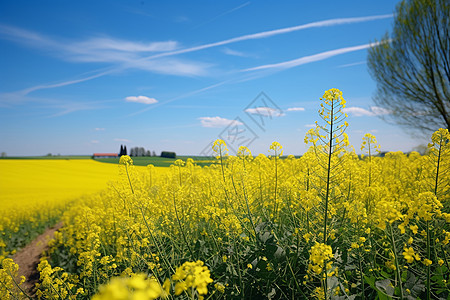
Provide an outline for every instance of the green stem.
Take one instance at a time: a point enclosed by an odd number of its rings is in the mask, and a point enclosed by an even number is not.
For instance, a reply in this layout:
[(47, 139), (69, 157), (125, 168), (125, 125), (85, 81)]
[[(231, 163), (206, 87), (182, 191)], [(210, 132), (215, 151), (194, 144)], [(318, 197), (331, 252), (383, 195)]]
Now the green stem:
[[(255, 239), (257, 242), (257, 244), (259, 240), (257, 237), (256, 227), (255, 226), (253, 220), (252, 214), (250, 210), (248, 199), (245, 187), (245, 182), (242, 178), (242, 185), (244, 197), (246, 204), (247, 211), (248, 217), (255, 235)], [(243, 161), (244, 173), (245, 171), (245, 157)]]
[(401, 299), (403, 299), (404, 298), (403, 293), (402, 282), (400, 270), (398, 261), (397, 256), (397, 251), (395, 242), (392, 227), (389, 223), (391, 241), (393, 249), (394, 258), (397, 274), (397, 275), (399, 282), (400, 298)]
[(176, 205), (175, 194), (173, 194), (173, 203), (176, 217), (178, 225), (179, 225), (180, 231), (183, 237), (183, 239), (192, 257), (195, 257), (193, 252), (187, 240), (181, 224), (181, 222), (179, 218), (177, 209)]
[(4, 287), (6, 291), (7, 290), (10, 296), (14, 298), (14, 299), (18, 299), (6, 285), (6, 284), (1, 281), (0, 282)]
[[(12, 280), (12, 281), (17, 288), (29, 299), (33, 299), (30, 297), (29, 297), (27, 293), (19, 286), (10, 272), (8, 270), (8, 273), (10, 276)], [(10, 292), (12, 296), (12, 292), (10, 290)], [(6, 288), (6, 285), (5, 286)], [(8, 290), (9, 292), (9, 289)]]
[(171, 265), (166, 259), (166, 256), (164, 255), (163, 254), (160, 247), (159, 246), (159, 242), (158, 242), (153, 234), (145, 217), (144, 211), (143, 210), (141, 206), (140, 209), (145, 225), (151, 236), (159, 254), (159, 255), (164, 262), (165, 262), (168, 267), (168, 268), (172, 270), (172, 272), (176, 272), (175, 271)]
[(125, 164), (126, 172), (129, 184), (133, 195), (134, 195), (134, 191), (130, 178), (127, 166), (127, 164)]
[(363, 271), (361, 261), (361, 256), (359, 252), (358, 254), (359, 268), (360, 274), (360, 278), (362, 289), (361, 295), (361, 299), (364, 300), (365, 298), (365, 287), (364, 282)]
[(439, 175), (440, 161), (442, 145), (442, 137), (441, 137), (439, 149), (438, 154), (437, 165), (436, 169), (435, 184), (434, 193), (437, 197), (438, 181)]
[(327, 175), (326, 190), (325, 203), (324, 220), (323, 243), (326, 244), (327, 242), (327, 234), (328, 212), (328, 205), (330, 186), (331, 164), (332, 153), (333, 139), (333, 135), (332, 137), (333, 132), (334, 110), (334, 101), (332, 101), (331, 107), (330, 120), (331, 118), (330, 124), (329, 143), (328, 158)]
[[(430, 300), (431, 295), (430, 286), (431, 288), (430, 278), (431, 274), (430, 273), (430, 265), (427, 266), (427, 271), (426, 290), (427, 300)], [(426, 230), (427, 238), (426, 243), (427, 259), (430, 260), (430, 235), (429, 226), (429, 222), (427, 219), (426, 224)]]
[(278, 158), (276, 150), (275, 151), (275, 181), (274, 198), (274, 217), (272, 218), (276, 219), (277, 217), (278, 211), (277, 194), (278, 181), (277, 162)]

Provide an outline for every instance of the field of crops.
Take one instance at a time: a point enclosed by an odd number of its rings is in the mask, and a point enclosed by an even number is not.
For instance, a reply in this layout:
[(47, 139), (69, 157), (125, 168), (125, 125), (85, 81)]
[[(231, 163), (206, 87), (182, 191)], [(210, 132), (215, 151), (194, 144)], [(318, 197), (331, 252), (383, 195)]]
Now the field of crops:
[[(380, 148), (374, 136), (367, 133), (359, 146), (364, 155), (357, 156), (346, 135), (345, 101), (338, 90), (333, 89), (326, 92), (321, 102), (317, 127), (309, 131), (304, 141), (311, 147), (302, 157), (281, 159), (282, 146), (275, 141), (269, 148), (269, 155), (252, 156), (248, 148), (240, 147), (237, 156), (230, 156), (224, 142), (217, 140), (213, 146), (218, 162), (201, 168), (192, 160), (177, 160), (170, 168), (136, 167), (129, 156), (121, 156), (119, 171), (115, 165), (111, 175), (119, 173), (117, 180), (100, 193), (57, 205), (43, 205), (46, 214), (55, 219), (61, 212), (64, 226), (50, 243), (50, 249), (39, 265), (40, 279), (36, 296), (42, 299), (341, 299), (448, 299), (450, 274), (450, 133), (442, 128), (431, 137), (427, 155), (395, 153), (387, 153), (385, 157), (375, 157)], [(5, 259), (0, 274), (0, 295), (2, 299), (24, 298), (13, 279), (17, 267), (10, 259)], [(31, 185), (31, 181), (25, 180), (15, 186), (18, 192)], [(86, 167), (81, 177), (91, 175), (92, 167)], [(26, 209), (29, 213), (39, 210), (40, 204)], [(20, 222), (27, 223), (25, 216)]]
[(14, 250), (23, 246), (47, 227), (54, 224), (61, 216), (63, 211), (75, 200), (86, 194), (97, 192), (106, 188), (108, 182), (118, 177), (116, 166), (98, 163), (91, 160), (33, 160), (9, 159), (0, 161), (0, 230), (2, 234), (0, 238), (0, 260), (14, 252)]

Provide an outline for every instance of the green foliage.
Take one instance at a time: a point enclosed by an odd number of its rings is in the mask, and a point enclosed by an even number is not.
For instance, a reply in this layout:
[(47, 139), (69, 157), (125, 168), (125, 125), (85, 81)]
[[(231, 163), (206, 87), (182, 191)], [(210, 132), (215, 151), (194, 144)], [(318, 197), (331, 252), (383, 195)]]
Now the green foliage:
[(392, 34), (387, 34), (378, 45), (369, 49), (368, 62), (370, 73), (377, 83), (377, 92), (374, 100), (378, 107), (376, 113), (385, 119), (401, 125), (410, 130), (416, 129), (428, 135), (440, 128), (450, 128), (450, 2), (446, 0), (403, 0), (396, 8), (394, 27)]
[(161, 153), (161, 157), (167, 158), (171, 158), (175, 159), (176, 158), (176, 154), (175, 152), (163, 151)]

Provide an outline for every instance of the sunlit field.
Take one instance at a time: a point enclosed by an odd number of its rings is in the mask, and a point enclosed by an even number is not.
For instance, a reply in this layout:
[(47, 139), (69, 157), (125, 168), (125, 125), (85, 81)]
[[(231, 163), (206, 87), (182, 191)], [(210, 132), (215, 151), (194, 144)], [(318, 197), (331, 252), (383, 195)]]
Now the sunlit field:
[(60, 160), (46, 159), (32, 160), (9, 159), (0, 161), (0, 227), (2, 234), (0, 238), (0, 258), (4, 257), (18, 248), (24, 246), (30, 239), (34, 237), (47, 227), (57, 222), (60, 218), (63, 211), (77, 198), (97, 192), (106, 188), (108, 182), (118, 178), (117, 166), (99, 163), (89, 159), (77, 160)]
[[(177, 160), (170, 168), (136, 167), (130, 157), (122, 155), (119, 166), (88, 161), (4, 161), (0, 161), (2, 168), (2, 203), (15, 198), (18, 217), (12, 205), (5, 206), (5, 216), (24, 223), (34, 214), (39, 213), (55, 222), (61, 215), (64, 226), (50, 243), (50, 249), (39, 265), (40, 279), (36, 296), (45, 299), (250, 299), (448, 299), (450, 274), (450, 147), (448, 130), (440, 129), (431, 136), (427, 154), (394, 152), (381, 157), (377, 155), (382, 148), (372, 134), (366, 134), (359, 145), (350, 146), (346, 132), (345, 102), (340, 91), (332, 88), (321, 99), (317, 127), (309, 131), (304, 141), (310, 148), (302, 157), (281, 159), (283, 148), (277, 141), (268, 146), (268, 155), (253, 156), (247, 147), (240, 147), (236, 156), (229, 155), (226, 144), (220, 140), (215, 141), (213, 148), (217, 158), (213, 165), (201, 167), (192, 160)], [(24, 298), (10, 276), (17, 270), (12, 260), (5, 259), (0, 275), (2, 299)], [(50, 190), (55, 190), (54, 197), (44, 197)], [(79, 197), (103, 189), (101, 193)], [(364, 154), (356, 156), (354, 147)], [(106, 186), (108, 179), (115, 181)]]

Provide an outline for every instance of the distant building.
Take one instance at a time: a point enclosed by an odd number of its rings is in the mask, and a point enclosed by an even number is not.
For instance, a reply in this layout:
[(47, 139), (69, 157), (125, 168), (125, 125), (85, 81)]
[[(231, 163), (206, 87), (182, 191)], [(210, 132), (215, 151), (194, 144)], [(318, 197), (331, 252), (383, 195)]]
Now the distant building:
[(116, 153), (94, 153), (92, 157), (95, 158), (111, 158), (118, 157), (118, 154)]

